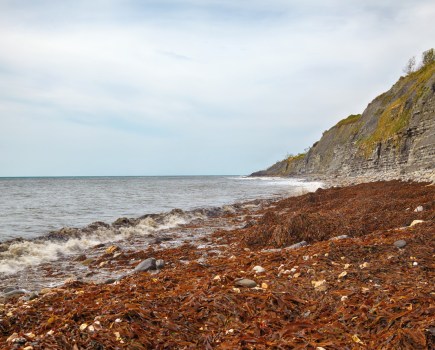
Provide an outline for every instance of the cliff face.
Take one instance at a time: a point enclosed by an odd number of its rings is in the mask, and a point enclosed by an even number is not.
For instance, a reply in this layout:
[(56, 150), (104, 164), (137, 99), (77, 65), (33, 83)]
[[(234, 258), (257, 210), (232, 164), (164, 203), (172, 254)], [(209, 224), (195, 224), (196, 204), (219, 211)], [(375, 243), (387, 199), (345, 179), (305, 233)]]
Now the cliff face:
[(288, 158), (275, 164), (266, 170), (254, 173), (253, 176), (300, 176), (309, 175), (346, 177), (359, 176), (370, 176), (382, 178), (397, 178), (401, 177), (434, 179), (435, 167), (435, 61), (417, 71), (399, 79), (390, 90), (374, 99), (361, 115), (352, 115), (341, 121), (325, 132), (320, 140), (314, 144), (306, 154)]

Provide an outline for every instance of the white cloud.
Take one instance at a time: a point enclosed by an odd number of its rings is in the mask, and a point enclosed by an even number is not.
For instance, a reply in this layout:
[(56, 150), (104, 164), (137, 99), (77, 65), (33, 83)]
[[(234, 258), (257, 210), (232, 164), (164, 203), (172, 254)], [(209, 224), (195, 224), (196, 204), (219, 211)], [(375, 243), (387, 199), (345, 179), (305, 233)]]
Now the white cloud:
[[(299, 152), (314, 142), (321, 132), (348, 114), (360, 112), (371, 99), (392, 85), (409, 57), (433, 46), (434, 29), (432, 23), (435, 5), (428, 1), (390, 1), (386, 2), (330, 1), (173, 1), (52, 2), (5, 2), (0, 5), (0, 133), (1, 159), (17, 160), (0, 169), (0, 175), (50, 175), (53, 171), (51, 164), (64, 153), (69, 155), (71, 166), (62, 168), (65, 175), (77, 168), (83, 174), (119, 174), (117, 164), (131, 158), (125, 174), (202, 173), (246, 173), (267, 165), (287, 152)], [(17, 152), (25, 145), (33, 144), (32, 158), (25, 152)], [(73, 136), (80, 135), (82, 148), (72, 148)], [(148, 161), (147, 167), (131, 160), (145, 157)], [(40, 124), (44, 136), (33, 131)], [(172, 158), (171, 167), (161, 160)], [(107, 159), (103, 164), (92, 162), (96, 159)], [(17, 132), (17, 125), (28, 132)], [(58, 144), (54, 150), (48, 141)]]

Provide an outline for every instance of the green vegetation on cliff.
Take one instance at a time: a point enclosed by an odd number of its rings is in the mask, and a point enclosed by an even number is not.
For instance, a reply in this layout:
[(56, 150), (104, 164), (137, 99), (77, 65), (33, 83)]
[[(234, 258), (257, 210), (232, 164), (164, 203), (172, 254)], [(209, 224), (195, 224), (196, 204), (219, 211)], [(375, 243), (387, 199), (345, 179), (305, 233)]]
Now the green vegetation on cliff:
[(359, 141), (359, 146), (363, 151), (367, 157), (374, 149), (377, 143), (384, 141), (391, 138), (395, 138), (408, 125), (411, 115), (411, 110), (419, 99), (424, 98), (426, 94), (430, 93), (430, 88), (426, 83), (435, 73), (435, 62), (432, 61), (416, 71), (409, 74), (405, 77), (402, 77), (390, 91), (379, 96), (382, 100), (384, 108), (377, 110), (379, 117), (377, 126), (373, 133), (360, 140)]
[(336, 124), (336, 127), (341, 127), (339, 126), (347, 125), (355, 123), (360, 120), (362, 115), (360, 114), (353, 114), (351, 115), (350, 115), (346, 118), (340, 121)]

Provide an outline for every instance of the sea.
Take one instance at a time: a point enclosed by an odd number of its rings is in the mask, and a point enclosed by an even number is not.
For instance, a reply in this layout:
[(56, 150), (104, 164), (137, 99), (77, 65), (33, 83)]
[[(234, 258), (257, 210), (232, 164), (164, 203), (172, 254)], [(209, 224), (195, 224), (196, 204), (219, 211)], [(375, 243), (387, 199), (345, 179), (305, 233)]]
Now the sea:
[[(3, 276), (18, 275), (30, 267), (37, 271), (38, 264), (51, 263), (69, 255), (78, 254), (93, 246), (152, 234), (162, 230), (174, 229), (204, 214), (205, 209), (217, 208), (258, 199), (272, 199), (303, 194), (321, 187), (322, 183), (305, 181), (300, 179), (234, 176), (149, 176), (145, 177), (57, 177), (23, 178), (0, 178), (0, 282)], [(95, 222), (110, 224), (120, 218), (142, 218), (134, 229), (114, 230), (99, 227), (88, 230), (81, 236), (74, 235), (63, 239), (52, 238), (49, 233), (56, 232), (64, 228), (84, 228)], [(151, 219), (146, 214), (160, 214)]]

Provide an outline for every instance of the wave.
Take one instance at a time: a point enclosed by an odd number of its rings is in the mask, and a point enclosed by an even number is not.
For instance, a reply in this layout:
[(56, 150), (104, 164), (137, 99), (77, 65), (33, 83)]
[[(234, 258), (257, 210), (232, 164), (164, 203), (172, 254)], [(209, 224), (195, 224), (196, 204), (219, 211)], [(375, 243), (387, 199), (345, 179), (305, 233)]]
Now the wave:
[(188, 223), (196, 219), (201, 219), (207, 215), (213, 215), (213, 210), (208, 209), (185, 212), (177, 208), (167, 213), (146, 215), (136, 219), (120, 218), (110, 225), (102, 222), (93, 223), (84, 228), (64, 228), (35, 239), (26, 240), (21, 238), (10, 241), (0, 243), (0, 275), (12, 275), (28, 267), (55, 261), (61, 258), (82, 253), (87, 249), (97, 245), (124, 240), (137, 236), (151, 236), (157, 232), (175, 228)]

